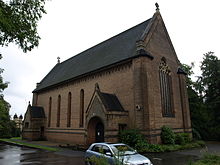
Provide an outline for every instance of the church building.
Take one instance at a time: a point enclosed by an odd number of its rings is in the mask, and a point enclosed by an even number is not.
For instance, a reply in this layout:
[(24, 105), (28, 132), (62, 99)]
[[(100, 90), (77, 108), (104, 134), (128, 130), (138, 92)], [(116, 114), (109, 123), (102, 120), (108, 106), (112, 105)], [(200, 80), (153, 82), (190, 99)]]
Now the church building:
[(186, 87), (186, 75), (181, 66), (164, 23), (158, 7), (153, 17), (76, 55), (63, 62), (59, 61), (52, 69), (42, 80), (33, 91), (33, 99), (32, 104), (29, 104), (24, 118), (23, 134), (23, 138), (31, 140), (45, 139), (49, 141), (61, 142), (71, 144), (89, 145), (94, 142), (117, 142), (119, 131), (126, 129), (139, 129), (150, 143), (161, 143), (160, 135), (162, 126), (166, 125), (172, 128), (174, 132), (183, 132), (192, 133), (191, 124), (187, 92)]

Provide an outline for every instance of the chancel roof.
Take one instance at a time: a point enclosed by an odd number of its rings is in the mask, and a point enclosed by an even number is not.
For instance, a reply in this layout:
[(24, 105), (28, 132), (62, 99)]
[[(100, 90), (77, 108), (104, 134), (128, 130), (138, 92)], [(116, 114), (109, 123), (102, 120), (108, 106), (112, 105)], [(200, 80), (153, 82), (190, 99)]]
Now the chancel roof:
[(33, 92), (38, 92), (42, 90), (49, 88), (47, 87), (52, 87), (65, 82), (70, 81), (81, 76), (97, 70), (133, 57), (136, 55), (136, 42), (140, 40), (143, 35), (149, 27), (148, 26), (152, 20), (150, 19), (147, 20), (115, 36), (89, 49), (82, 52), (75, 56), (61, 63), (56, 64), (52, 70), (48, 73)]

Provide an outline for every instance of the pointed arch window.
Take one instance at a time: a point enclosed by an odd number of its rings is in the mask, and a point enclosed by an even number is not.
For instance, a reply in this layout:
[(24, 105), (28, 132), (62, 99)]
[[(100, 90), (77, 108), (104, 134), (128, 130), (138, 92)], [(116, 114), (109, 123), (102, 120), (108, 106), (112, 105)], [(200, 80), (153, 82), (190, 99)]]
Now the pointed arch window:
[(70, 127), (71, 125), (71, 107), (72, 95), (70, 91), (68, 94), (68, 100), (67, 113), (67, 127)]
[(172, 83), (171, 72), (169, 67), (166, 62), (166, 59), (163, 57), (159, 66), (159, 73), (160, 85), (161, 101), (162, 113), (163, 117), (174, 117), (173, 104), (172, 87)]
[(56, 126), (59, 127), (60, 127), (60, 115), (61, 101), (61, 97), (59, 94), (57, 104), (57, 121)]
[(52, 102), (52, 98), (50, 96), (49, 100), (49, 104), (48, 115), (48, 127), (52, 126), (51, 125), (51, 114)]
[(83, 127), (84, 117), (84, 91), (82, 88), (80, 91), (80, 121), (79, 126), (82, 127)]

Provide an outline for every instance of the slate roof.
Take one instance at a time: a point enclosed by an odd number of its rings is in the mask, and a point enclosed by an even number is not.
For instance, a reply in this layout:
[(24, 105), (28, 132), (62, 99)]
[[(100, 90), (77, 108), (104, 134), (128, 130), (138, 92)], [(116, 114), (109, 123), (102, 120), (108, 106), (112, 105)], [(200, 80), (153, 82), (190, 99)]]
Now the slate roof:
[(30, 114), (32, 118), (45, 118), (45, 115), (43, 107), (35, 106), (30, 106)]
[(136, 42), (141, 39), (144, 33), (149, 29), (148, 25), (150, 26), (151, 18), (119, 34), (93, 47), (80, 53), (65, 61), (54, 66), (54, 67), (44, 78), (33, 92), (38, 92), (44, 89), (70, 80), (78, 77), (85, 74), (116, 63), (133, 57), (136, 55)]
[(106, 109), (106, 110), (111, 111), (124, 111), (124, 110), (116, 95), (105, 93), (100, 92), (99, 94), (102, 101)]

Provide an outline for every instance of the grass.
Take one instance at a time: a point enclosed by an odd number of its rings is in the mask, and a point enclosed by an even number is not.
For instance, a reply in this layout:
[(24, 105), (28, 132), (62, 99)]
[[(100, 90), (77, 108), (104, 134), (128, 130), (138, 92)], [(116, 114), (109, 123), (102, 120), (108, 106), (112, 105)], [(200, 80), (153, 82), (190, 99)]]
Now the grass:
[(10, 143), (17, 145), (20, 145), (28, 147), (40, 149), (50, 151), (52, 151), (55, 152), (60, 150), (57, 148), (50, 147), (38, 145), (37, 144), (33, 144), (22, 141), (17, 141), (22, 139), (19, 137), (14, 137), (16, 138), (5, 139), (1, 139), (0, 137), (0, 141), (2, 141)]
[(22, 138), (20, 137), (14, 137), (10, 139), (17, 140), (22, 140)]
[(153, 152), (169, 152), (181, 150), (196, 148), (203, 147), (205, 146), (205, 142), (203, 141), (195, 141), (193, 142), (192, 142), (181, 145), (173, 144), (175, 145), (166, 145), (162, 144), (164, 145), (156, 144), (146, 144), (146, 146), (142, 146), (141, 148), (137, 149), (138, 151), (138, 152), (142, 153)]
[(173, 151), (182, 150), (196, 148), (203, 147), (205, 146), (205, 142), (201, 141), (197, 141), (193, 142), (187, 143), (183, 145), (162, 145), (164, 148), (165, 152), (169, 151)]
[(220, 165), (220, 155), (210, 154), (205, 154), (202, 158), (202, 159), (195, 162), (188, 164), (191, 165)]

